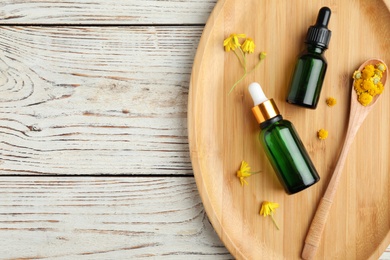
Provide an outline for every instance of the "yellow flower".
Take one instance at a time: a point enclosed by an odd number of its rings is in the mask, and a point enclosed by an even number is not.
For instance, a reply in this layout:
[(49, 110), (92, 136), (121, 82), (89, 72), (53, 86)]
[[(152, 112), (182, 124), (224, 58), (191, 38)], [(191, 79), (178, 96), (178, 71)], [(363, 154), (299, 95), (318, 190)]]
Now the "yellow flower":
[(354, 80), (359, 79), (360, 79), (362, 75), (361, 76), (361, 72), (357, 70), (357, 72), (356, 70), (353, 74), (353, 79), (356, 79)]
[(247, 38), (244, 42), (241, 47), (244, 53), (253, 53), (255, 49), (255, 44), (252, 38)]
[(266, 58), (267, 54), (266, 52), (260, 52), (259, 59), (260, 57), (260, 61)]
[(260, 215), (263, 215), (265, 217), (271, 215), (275, 210), (275, 209), (279, 207), (279, 204), (277, 203), (265, 201), (262, 204), (260, 212)]
[(374, 74), (375, 69), (373, 65), (367, 65), (367, 67), (366, 65), (362, 71), (362, 75), (363, 79), (368, 79), (375, 75)]
[(320, 129), (317, 133), (317, 137), (321, 140), (325, 140), (328, 136), (328, 131), (324, 129)]
[(374, 70), (375, 75), (379, 77), (379, 78), (383, 78), (382, 77), (383, 74), (381, 70), (377, 69)]
[(260, 215), (265, 216), (263, 217), (270, 216), (276, 227), (279, 231), (279, 228), (273, 217), (273, 212), (274, 214), (275, 209), (279, 207), (279, 204), (274, 202), (264, 201), (261, 206), (260, 213)]
[(384, 88), (382, 81), (381, 83), (380, 81), (377, 85), (377, 94), (381, 94), (383, 92)]
[(376, 65), (376, 68), (382, 72), (384, 72), (386, 70), (386, 66), (382, 63), (380, 63)]
[(335, 98), (331, 97), (330, 97), (326, 99), (326, 104), (330, 107), (334, 106), (334, 104), (335, 106), (337, 102)]
[(244, 38), (247, 36), (244, 34), (234, 34), (234, 33), (229, 36), (229, 37), (224, 40), (223, 44), (225, 48), (225, 51), (235, 50), (237, 48), (241, 46), (241, 44), (239, 42), (239, 38)]
[[(240, 38), (246, 38), (246, 34), (236, 34), (234, 33), (224, 40), (223, 44), (226, 52), (233, 51), (239, 62), (244, 71), (244, 73), (233, 85), (228, 93), (228, 96), (239, 83), (245, 79), (247, 75), (254, 71), (265, 57), (266, 53), (262, 52), (259, 56), (259, 60), (255, 66), (250, 70), (248, 69), (247, 58), (247, 54), (253, 53), (255, 49), (255, 44), (252, 38), (248, 38), (241, 44), (239, 41)], [(236, 51), (237, 47), (239, 51)]]
[(364, 81), (363, 79), (362, 88), (366, 91), (368, 91), (372, 89), (373, 87), (374, 89), (374, 83), (369, 79), (365, 79)]
[(358, 101), (364, 106), (367, 106), (368, 105), (372, 102), (373, 98), (374, 97), (369, 94), (370, 93), (364, 92), (365, 93), (361, 93), (358, 97)]
[(368, 93), (372, 96), (374, 97), (375, 96), (378, 94), (379, 94), (379, 88), (375, 85), (374, 87), (367, 91), (367, 93)]
[(248, 182), (244, 179), (246, 178), (250, 176), (251, 176), (251, 171), (250, 173), (251, 168), (250, 167), (246, 161), (242, 161), (241, 164), (240, 168), (237, 172), (237, 176), (240, 180), (242, 187), (245, 184), (249, 185), (248, 184)]
[(357, 94), (358, 95), (359, 95), (364, 92), (366, 91), (362, 88), (363, 79), (357, 79), (359, 80), (355, 80), (354, 83), (354, 88)]
[(356, 77), (359, 71), (355, 71), (352, 78), (355, 78), (354, 84), (354, 88), (358, 97), (358, 101), (364, 106), (369, 105), (372, 101), (374, 96), (382, 93), (384, 89), (383, 83), (380, 81), (383, 75), (383, 73), (386, 69), (386, 67), (383, 63), (379, 63), (374, 66), (370, 65), (365, 66), (362, 71), (362, 77), (360, 78)]
[(381, 78), (381, 76), (380, 76), (376, 74), (371, 78), (370, 79), (373, 83), (375, 85), (379, 83)]
[(241, 163), (240, 169), (236, 172), (236, 176), (238, 177), (240, 181), (242, 186), (244, 186), (244, 184), (248, 185), (248, 182), (244, 179), (251, 176), (252, 175), (260, 173), (262, 171), (252, 172), (251, 173), (251, 168), (247, 162), (243, 160)]

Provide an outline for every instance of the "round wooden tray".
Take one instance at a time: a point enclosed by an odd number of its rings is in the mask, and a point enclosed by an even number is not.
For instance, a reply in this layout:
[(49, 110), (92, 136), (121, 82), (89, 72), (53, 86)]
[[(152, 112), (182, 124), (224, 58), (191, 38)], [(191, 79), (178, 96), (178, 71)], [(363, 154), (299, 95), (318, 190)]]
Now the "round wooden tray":
[[(231, 253), (238, 259), (299, 259), (306, 234), (320, 198), (326, 189), (344, 140), (348, 118), (351, 87), (351, 75), (366, 58), (380, 58), (390, 65), (390, 1), (311, 1), (219, 0), (208, 21), (200, 42), (194, 63), (190, 86), (188, 120), (190, 151), (197, 185), (207, 213), (216, 231)], [(318, 259), (378, 259), (390, 242), (390, 93), (389, 84), (386, 84), (383, 96), (360, 129), (350, 150), (341, 181), (322, 239), (317, 255)], [(253, 81), (258, 81), (262, 86), (267, 96), (275, 100), (283, 116), (295, 125), (321, 177), (321, 181), (305, 191), (289, 196), (284, 193), (257, 139), (259, 129), (250, 109), (253, 105), (246, 86)], [(325, 5), (333, 9), (329, 27), (333, 35), (326, 55), (329, 65), (319, 105), (315, 111), (289, 105), (285, 101), (289, 82), (297, 56), (304, 46), (303, 42), (309, 26), (315, 23), (318, 10)], [(244, 33), (253, 38), (257, 46), (255, 53), (248, 56), (249, 63), (254, 64), (260, 51), (267, 51), (267, 57), (255, 72), (251, 74), (228, 96), (228, 91), (235, 81), (240, 78), (243, 72), (234, 54), (224, 52), (223, 40), (232, 33)], [(277, 202), (281, 205), (274, 216), (280, 227), (279, 232), (270, 219), (259, 215), (260, 205), (263, 200)], [(241, 160), (247, 160), (254, 171), (262, 171), (248, 179), (249, 185), (242, 187), (236, 176)], [(321, 127), (329, 130), (329, 138), (323, 141), (317, 140), (316, 133)], [(336, 97), (338, 104), (332, 108), (326, 106), (325, 99), (330, 96)]]

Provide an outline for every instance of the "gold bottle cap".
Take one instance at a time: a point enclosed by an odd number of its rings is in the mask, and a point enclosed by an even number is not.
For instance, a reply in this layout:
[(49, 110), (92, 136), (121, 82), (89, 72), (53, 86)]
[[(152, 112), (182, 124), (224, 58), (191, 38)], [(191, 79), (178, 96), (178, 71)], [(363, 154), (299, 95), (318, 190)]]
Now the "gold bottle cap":
[(273, 99), (269, 99), (258, 105), (252, 108), (252, 111), (256, 119), (259, 124), (263, 123), (263, 122), (279, 115), (280, 115), (280, 113)]

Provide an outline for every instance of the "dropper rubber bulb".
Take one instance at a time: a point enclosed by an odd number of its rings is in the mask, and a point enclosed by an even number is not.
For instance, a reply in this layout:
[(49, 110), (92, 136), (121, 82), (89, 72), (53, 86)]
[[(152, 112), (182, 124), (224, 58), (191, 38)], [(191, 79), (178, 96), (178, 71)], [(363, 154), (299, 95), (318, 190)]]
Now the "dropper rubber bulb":
[(328, 47), (331, 36), (331, 32), (328, 28), (328, 24), (330, 20), (331, 14), (331, 10), (330, 8), (325, 6), (320, 9), (318, 13), (317, 20), (315, 25), (309, 27), (307, 35), (305, 42), (324, 49), (327, 49)]
[(254, 103), (254, 106), (256, 106), (268, 100), (268, 99), (265, 95), (259, 83), (254, 82), (250, 84), (248, 88), (249, 91)]
[(327, 28), (330, 19), (331, 13), (331, 12), (330, 8), (326, 7), (322, 7), (319, 11), (317, 19), (315, 26), (318, 27), (323, 27)]

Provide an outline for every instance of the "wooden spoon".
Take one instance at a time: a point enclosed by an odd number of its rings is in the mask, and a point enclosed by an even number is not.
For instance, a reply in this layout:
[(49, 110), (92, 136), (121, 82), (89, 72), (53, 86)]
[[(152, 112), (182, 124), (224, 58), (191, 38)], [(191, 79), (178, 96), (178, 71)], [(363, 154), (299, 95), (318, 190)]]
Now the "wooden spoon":
[[(350, 113), (347, 132), (342, 150), (330, 181), (324, 195), (319, 204), (313, 220), (305, 240), (305, 243), (302, 254), (302, 258), (307, 260), (309, 259), (313, 259), (319, 246), (322, 235), (331, 206), (334, 199), (341, 175), (347, 156), (350, 147), (359, 128), (378, 100), (381, 95), (376, 95), (370, 104), (366, 106), (361, 105), (358, 101), (356, 92), (353, 86), (352, 87)], [(386, 64), (384, 62), (378, 59), (372, 59), (365, 62), (358, 68), (360, 72), (365, 66), (370, 64), (374, 65), (380, 63)], [(385, 64), (386, 69), (382, 77), (381, 82), (385, 85), (387, 78), (388, 68)]]

